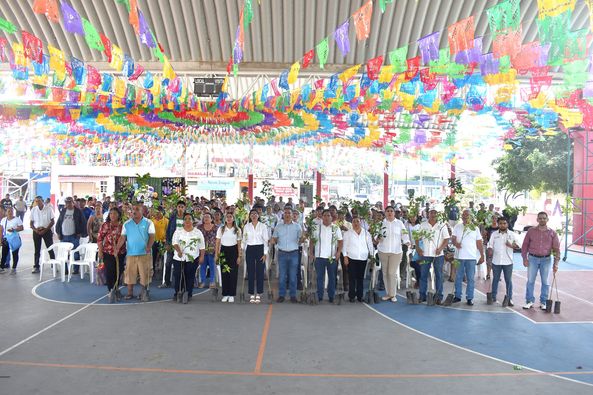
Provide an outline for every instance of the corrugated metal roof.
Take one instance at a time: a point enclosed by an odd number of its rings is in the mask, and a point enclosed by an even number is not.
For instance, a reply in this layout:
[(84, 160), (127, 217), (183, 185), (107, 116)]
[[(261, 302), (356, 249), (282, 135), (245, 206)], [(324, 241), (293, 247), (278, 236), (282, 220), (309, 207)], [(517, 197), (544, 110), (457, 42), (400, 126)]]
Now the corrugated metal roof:
[[(254, 19), (245, 32), (245, 55), (241, 70), (269, 71), (286, 68), (325, 37), (331, 35), (338, 26), (364, 4), (366, 0), (253, 0)], [(231, 55), (236, 30), (243, 0), (138, 0), (139, 6), (177, 71), (223, 71)], [(435, 31), (441, 31), (441, 48), (446, 46), (446, 30), (448, 26), (471, 15), (475, 16), (476, 36), (484, 36), (484, 51), (489, 52), (491, 40), (485, 10), (496, 4), (496, 0), (394, 0), (382, 15), (377, 1), (374, 2), (370, 37), (363, 41), (356, 41), (354, 26), (350, 27), (351, 52), (344, 58), (334, 43), (330, 45), (327, 70), (343, 69), (350, 65), (361, 63), (409, 43), (409, 57), (416, 56), (416, 40)], [(68, 0), (78, 12), (138, 62), (150, 69), (159, 69), (160, 65), (146, 46), (142, 45), (129, 22), (126, 7), (114, 0)], [(42, 39), (45, 44), (52, 44), (68, 54), (84, 60), (96, 62), (99, 67), (106, 68), (105, 55), (95, 50), (89, 49), (82, 36), (67, 33), (61, 24), (50, 23), (45, 16), (34, 14), (32, 10), (33, 0), (1, 0), (0, 14), (20, 28), (31, 32)], [(537, 39), (537, 0), (523, 0), (521, 4), (523, 43)], [(572, 30), (588, 27), (588, 10), (584, 1), (579, 0), (573, 14)], [(11, 36), (1, 31), (11, 42), (20, 37), (20, 33)]]

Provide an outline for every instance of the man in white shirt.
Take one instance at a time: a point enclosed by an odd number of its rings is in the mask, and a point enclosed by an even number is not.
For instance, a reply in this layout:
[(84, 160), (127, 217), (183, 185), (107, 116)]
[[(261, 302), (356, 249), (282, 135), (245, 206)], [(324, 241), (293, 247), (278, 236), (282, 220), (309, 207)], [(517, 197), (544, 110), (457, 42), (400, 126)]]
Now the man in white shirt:
[(513, 232), (508, 230), (508, 223), (507, 219), (503, 217), (498, 217), (498, 230), (493, 232), (488, 243), (487, 248), (488, 254), (492, 256), (492, 268), (493, 272), (492, 289), (492, 297), (495, 302), (501, 273), (501, 270), (504, 274), (506, 289), (506, 294), (509, 306), (513, 307), (512, 296), (512, 282), (513, 260), (513, 249), (519, 248), (517, 244), (517, 237)]
[(416, 249), (419, 255), (424, 261), (421, 268), (420, 291), (419, 289), (420, 302), (425, 302), (427, 294), (427, 282), (431, 264), (433, 264), (435, 276), (436, 298), (437, 296), (436, 304), (440, 304), (443, 297), (443, 272), (444, 258), (443, 249), (447, 246), (450, 236), (446, 224), (437, 221), (437, 211), (434, 209), (428, 209), (428, 220), (424, 222), (420, 225), (420, 231), (424, 231), (431, 235), (419, 240), (415, 240)]
[(332, 223), (332, 217), (330, 211), (326, 209), (322, 213), (322, 222), (317, 228), (312, 236), (314, 241), (310, 245), (310, 256), (315, 257), (315, 269), (317, 277), (317, 292), (319, 301), (323, 301), (325, 276), (327, 270), (328, 282), (328, 288), (327, 290), (329, 302), (333, 304), (335, 293), (337, 266), (343, 245), (342, 234), (340, 228), (336, 225)]
[[(36, 206), (31, 209), (31, 216), (30, 225), (33, 231), (34, 253), (34, 267), (31, 273), (39, 273), (39, 262), (41, 246), (42, 239), (48, 249), (53, 243), (53, 235), (52, 228), (54, 224), (54, 213), (50, 205), (45, 205), (42, 197), (38, 195), (35, 199)], [(54, 260), (54, 255), (53, 251), (50, 251), (50, 257)]]
[[(462, 286), (464, 274), (467, 278), (466, 295), (467, 305), (473, 306), (476, 261), (478, 266), (484, 262), (483, 246), (481, 233), (478, 226), (471, 222), (471, 214), (469, 209), (465, 209), (462, 214), (462, 223), (457, 224), (453, 230), (453, 245), (457, 248), (456, 257), (459, 263), (457, 270), (455, 284), (455, 296), (453, 303), (461, 302)], [(480, 257), (478, 261), (478, 254)]]
[(362, 303), (364, 290), (363, 285), (365, 270), (368, 258), (374, 254), (374, 248), (371, 236), (369, 232), (362, 228), (360, 217), (352, 217), (352, 229), (344, 232), (344, 246), (343, 253), (345, 265), (348, 267), (349, 281), (349, 289), (348, 294), (350, 303), (354, 303), (355, 299)]

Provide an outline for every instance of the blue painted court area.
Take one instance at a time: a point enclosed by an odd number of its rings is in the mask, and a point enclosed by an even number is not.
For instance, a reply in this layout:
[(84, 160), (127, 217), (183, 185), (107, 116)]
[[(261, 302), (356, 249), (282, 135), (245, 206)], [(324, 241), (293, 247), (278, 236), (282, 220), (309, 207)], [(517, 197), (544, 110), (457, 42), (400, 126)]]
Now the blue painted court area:
[(368, 306), (400, 323), (426, 334), (464, 348), (522, 366), (547, 372), (591, 372), (590, 374), (568, 375), (570, 379), (577, 380), (593, 384), (593, 324), (557, 324), (549, 325), (535, 324), (508, 310), (510, 313), (494, 313), (418, 305), (399, 303), (382, 303)]
[[(73, 276), (70, 282), (66, 282), (62, 283), (59, 279), (52, 279), (41, 283), (34, 287), (32, 292), (35, 296), (49, 301), (74, 304), (87, 304), (95, 302), (94, 304), (109, 304), (107, 297), (107, 290), (106, 286), (98, 286), (90, 283), (86, 278), (82, 280), (78, 277)], [(150, 303), (171, 300), (173, 293), (173, 288), (161, 289), (157, 288), (158, 283), (155, 280), (150, 287)], [(129, 300), (122, 300), (116, 304), (126, 304), (141, 303), (137, 298)], [(134, 295), (140, 294), (140, 286), (136, 285), (134, 289)], [(194, 295), (208, 291), (201, 289), (194, 289)], [(120, 290), (125, 297), (128, 290), (124, 287)]]

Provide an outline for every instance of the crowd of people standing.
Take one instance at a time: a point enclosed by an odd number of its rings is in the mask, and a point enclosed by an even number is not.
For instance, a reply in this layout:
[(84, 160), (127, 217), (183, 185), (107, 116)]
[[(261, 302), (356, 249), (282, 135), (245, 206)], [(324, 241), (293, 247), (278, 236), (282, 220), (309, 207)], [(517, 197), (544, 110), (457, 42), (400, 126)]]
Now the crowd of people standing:
[[(482, 204), (477, 211), (472, 204), (462, 210), (449, 210), (449, 221), (444, 221), (435, 209), (426, 204), (422, 211), (391, 202), (386, 208), (379, 204), (372, 207), (369, 217), (360, 216), (355, 206), (318, 205), (307, 221), (304, 201), (297, 203), (255, 198), (253, 206), (245, 205), (249, 211), (245, 223), (237, 218), (237, 207), (221, 200), (189, 197), (179, 200), (170, 214), (155, 200), (149, 208), (141, 202), (114, 202), (106, 195), (101, 201), (91, 198), (65, 197), (61, 194), (56, 217), (52, 206), (38, 196), (30, 213), (30, 226), (33, 232), (34, 256), (33, 274), (38, 272), (42, 242), (47, 248), (53, 244), (55, 232), (59, 241), (72, 243), (75, 249), (82, 240), (98, 244), (98, 258), (104, 265), (105, 286), (124, 300), (134, 298), (134, 285), (140, 284), (139, 299), (149, 300), (147, 289), (154, 274), (161, 269), (164, 278), (161, 288), (173, 287), (173, 298), (177, 299), (181, 293), (187, 293), (187, 300), (191, 300), (194, 288), (222, 286), (222, 302), (234, 303), (236, 297), (239, 269), (244, 257), (250, 303), (261, 303), (267, 271), (268, 256), (276, 255), (279, 277), (277, 302), (297, 302), (297, 290), (304, 288), (301, 273), (303, 249), (308, 247), (308, 255), (315, 270), (317, 299), (323, 301), (326, 288), (328, 301), (334, 302), (337, 285), (342, 285), (350, 302), (363, 301), (365, 272), (369, 260), (376, 258), (381, 264), (378, 288), (385, 291), (384, 301), (397, 302), (397, 289), (407, 272), (407, 264), (412, 268), (414, 288), (418, 289), (420, 303), (428, 298), (428, 281), (432, 269), (435, 287), (435, 304), (442, 304), (445, 267), (448, 263), (449, 280), (455, 283), (454, 304), (462, 301), (464, 280), (466, 304), (473, 305), (476, 266), (486, 263), (493, 299), (497, 299), (499, 278), (504, 276), (506, 296), (512, 307), (512, 281), (513, 253), (521, 248), (523, 263), (528, 269), (528, 277), (525, 308), (532, 308), (535, 302), (534, 283), (539, 271), (542, 284), (540, 302), (544, 307), (549, 291), (549, 272), (558, 270), (559, 244), (557, 233), (547, 227), (547, 214), (538, 213), (538, 225), (529, 230), (521, 247), (515, 233), (509, 229), (509, 220)], [(27, 206), (10, 200), (9, 195), (1, 201), (2, 262), (0, 273), (6, 272), (8, 260), (12, 261), (11, 274), (16, 272), (20, 244), (18, 234), (25, 228), (22, 222)], [(118, 293), (122, 274), (127, 287), (127, 295)], [(478, 224), (475, 217), (483, 218)], [(79, 269), (74, 265), (73, 274)]]

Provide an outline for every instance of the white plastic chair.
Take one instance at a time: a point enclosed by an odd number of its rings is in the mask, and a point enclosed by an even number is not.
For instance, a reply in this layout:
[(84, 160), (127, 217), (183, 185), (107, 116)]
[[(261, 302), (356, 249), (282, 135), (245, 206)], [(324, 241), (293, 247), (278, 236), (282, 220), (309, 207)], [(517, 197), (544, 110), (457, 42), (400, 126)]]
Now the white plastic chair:
[[(81, 245), (75, 249), (70, 251), (69, 261), (68, 268), (68, 282), (70, 282), (73, 270), (73, 265), (79, 265), (79, 270), (81, 279), (85, 278), (84, 277), (84, 268), (87, 267), (89, 272), (90, 282), (91, 284), (94, 283), (94, 270), (97, 259), (98, 245), (95, 243), (88, 243)], [(75, 254), (79, 252), (79, 260), (75, 260)]]
[[(53, 243), (49, 248), (46, 248), (41, 251), (40, 272), (40, 276), (39, 281), (43, 280), (42, 279), (45, 264), (46, 265), (51, 265), (53, 272), (53, 277), (56, 278), (56, 271), (58, 266), (61, 274), (61, 281), (65, 282), (66, 278), (65, 274), (66, 266), (68, 263), (69, 257), (69, 253), (73, 248), (73, 244), (66, 242)], [(53, 251), (55, 255), (55, 259), (51, 259), (49, 253), (51, 251)]]
[[(411, 267), (411, 263), (413, 254), (412, 251), (414, 250), (409, 250), (407, 254), (407, 258), (406, 271), (406, 288), (409, 288), (410, 284), (410, 281), (414, 272), (414, 268)], [(399, 282), (398, 284), (398, 289), (399, 287)]]

